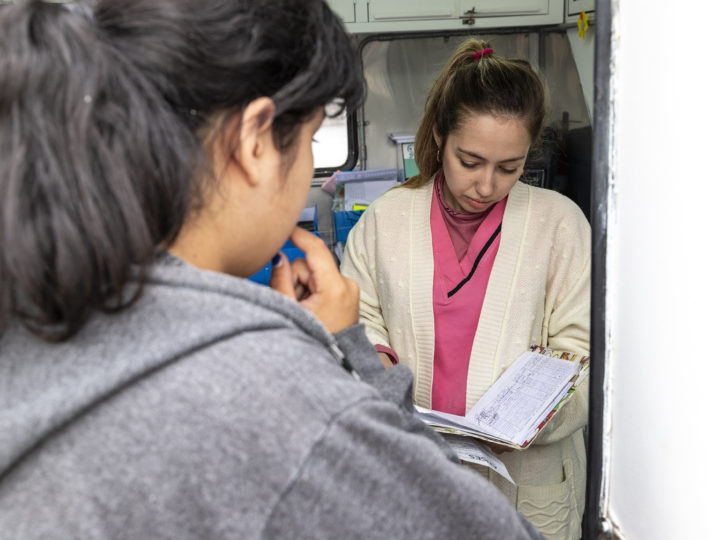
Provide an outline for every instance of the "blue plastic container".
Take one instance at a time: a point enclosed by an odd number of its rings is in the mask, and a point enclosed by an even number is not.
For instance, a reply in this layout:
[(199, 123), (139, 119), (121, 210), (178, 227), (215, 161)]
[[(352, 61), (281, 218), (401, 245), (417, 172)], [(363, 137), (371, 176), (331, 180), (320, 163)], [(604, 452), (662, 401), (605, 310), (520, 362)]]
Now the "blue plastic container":
[(344, 244), (347, 240), (348, 235), (353, 226), (357, 223), (364, 210), (356, 210), (352, 211), (334, 211), (334, 221), (336, 237), (336, 242), (342, 243)]

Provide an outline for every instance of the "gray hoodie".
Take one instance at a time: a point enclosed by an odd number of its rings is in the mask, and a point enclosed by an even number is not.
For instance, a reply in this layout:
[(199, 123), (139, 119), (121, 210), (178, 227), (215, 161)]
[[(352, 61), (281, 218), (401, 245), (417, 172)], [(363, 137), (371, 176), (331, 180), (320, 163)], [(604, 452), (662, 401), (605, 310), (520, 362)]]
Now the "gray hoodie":
[(454, 462), (442, 440), (413, 419), (410, 409), (412, 376), (403, 366), (384, 371), (359, 325), (331, 336), (316, 318), (295, 303), (265, 287), (212, 272), (200, 271), (165, 255), (152, 268), (140, 301), (118, 314), (94, 316), (73, 339), (57, 345), (38, 340), (19, 327), (10, 327), (0, 339), (0, 539), (253, 539), (350, 538), (377, 539), (542, 538), (507, 502), (501, 494), (473, 471)]

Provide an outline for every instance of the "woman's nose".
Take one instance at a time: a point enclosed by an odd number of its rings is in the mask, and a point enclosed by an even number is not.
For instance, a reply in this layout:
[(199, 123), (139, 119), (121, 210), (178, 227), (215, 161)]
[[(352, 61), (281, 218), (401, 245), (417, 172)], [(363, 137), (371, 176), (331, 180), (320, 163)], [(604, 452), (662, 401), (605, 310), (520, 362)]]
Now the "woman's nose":
[(488, 197), (492, 194), (493, 188), (493, 173), (492, 169), (488, 167), (484, 167), (479, 171), (474, 184), (475, 190), (480, 197)]

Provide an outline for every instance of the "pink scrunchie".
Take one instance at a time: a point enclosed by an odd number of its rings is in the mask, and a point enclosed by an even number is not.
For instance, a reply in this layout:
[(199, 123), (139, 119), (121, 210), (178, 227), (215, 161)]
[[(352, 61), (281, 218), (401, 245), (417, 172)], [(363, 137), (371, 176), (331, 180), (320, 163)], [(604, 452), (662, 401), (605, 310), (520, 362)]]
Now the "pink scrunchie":
[(486, 48), (474, 54), (473, 59), (476, 60), (482, 57), (483, 55), (488, 54), (493, 54), (494, 50), (490, 48)]

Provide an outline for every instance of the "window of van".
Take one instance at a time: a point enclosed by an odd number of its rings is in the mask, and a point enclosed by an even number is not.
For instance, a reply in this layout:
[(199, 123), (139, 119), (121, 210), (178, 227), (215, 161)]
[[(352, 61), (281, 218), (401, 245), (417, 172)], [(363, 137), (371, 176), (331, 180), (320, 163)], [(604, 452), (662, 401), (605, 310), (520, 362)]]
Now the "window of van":
[(348, 115), (344, 110), (339, 116), (334, 116), (333, 105), (329, 105), (326, 112), (326, 117), (315, 135), (312, 147), (315, 167), (315, 177), (328, 176), (338, 170), (348, 170), (354, 168), (357, 158), (357, 145), (355, 131), (356, 122), (353, 114)]

